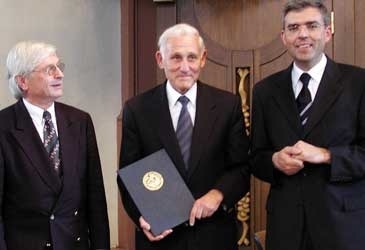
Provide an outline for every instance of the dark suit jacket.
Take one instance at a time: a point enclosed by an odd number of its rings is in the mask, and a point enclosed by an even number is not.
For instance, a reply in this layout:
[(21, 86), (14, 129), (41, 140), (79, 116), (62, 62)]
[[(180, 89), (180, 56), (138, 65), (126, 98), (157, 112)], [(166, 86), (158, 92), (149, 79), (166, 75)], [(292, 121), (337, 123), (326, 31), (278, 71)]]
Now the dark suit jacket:
[[(184, 165), (170, 115), (166, 93), (166, 84), (162, 84), (151, 90), (132, 99), (125, 104), (123, 114), (123, 131), (120, 161), (120, 167), (125, 166), (162, 148), (166, 149), (195, 198), (199, 198), (215, 187), (224, 194), (223, 205), (230, 213), (219, 210), (211, 218), (199, 220), (194, 227), (182, 226), (175, 228), (174, 232), (159, 243), (150, 243), (141, 231), (136, 231), (137, 250), (154, 249), (177, 250), (181, 249), (212, 250), (228, 250), (237, 249), (236, 236), (235, 214), (232, 209), (237, 201), (244, 196), (249, 187), (249, 176), (247, 172), (247, 163), (248, 141), (245, 134), (243, 117), (239, 97), (232, 94), (198, 82), (197, 93), (197, 99), (196, 116), (193, 134), (189, 171), (185, 170)], [(137, 225), (140, 214), (124, 188), (119, 182), (125, 209)]]
[[(106, 202), (101, 169), (95, 134), (90, 116), (84, 112), (60, 103), (55, 103), (55, 108), (60, 146), (61, 163), (63, 170), (63, 179), (61, 180), (50, 167), (46, 151), (30, 117), (21, 99), (15, 104), (5, 109), (0, 112), (0, 238), (0, 250), (18, 250), (23, 249), (32, 250), (51, 249), (55, 250), (98, 249), (109, 249), (109, 229)], [(51, 248), (46, 248), (51, 244)]]
[[(272, 183), (267, 203), (267, 250), (293, 250), (298, 249), (303, 223), (306, 223), (311, 238), (316, 249), (327, 250), (357, 250), (364, 249), (365, 243), (364, 225), (365, 221), (365, 73), (364, 69), (342, 64), (337, 64), (329, 58), (306, 125), (302, 132), (294, 97), (291, 80), (291, 74), (292, 66), (263, 80), (255, 86), (253, 97), (252, 146), (253, 174), (262, 180)], [(331, 154), (331, 164), (310, 165), (306, 163), (304, 169), (295, 175), (287, 176), (273, 168), (272, 157), (273, 153), (280, 150), (286, 146), (293, 145), (300, 139), (316, 146), (329, 149)]]

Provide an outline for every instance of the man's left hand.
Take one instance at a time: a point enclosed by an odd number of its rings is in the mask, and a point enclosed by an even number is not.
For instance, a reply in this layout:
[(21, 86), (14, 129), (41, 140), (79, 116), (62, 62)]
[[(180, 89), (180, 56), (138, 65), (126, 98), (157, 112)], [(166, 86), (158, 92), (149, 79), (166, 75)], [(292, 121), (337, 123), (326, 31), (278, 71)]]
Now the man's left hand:
[(302, 151), (299, 155), (295, 155), (294, 158), (307, 162), (315, 164), (319, 164), (323, 163), (330, 164), (331, 160), (331, 155), (329, 150), (324, 148), (318, 147), (315, 146), (303, 141), (300, 140), (293, 146), (296, 147)]
[(214, 212), (218, 209), (223, 199), (223, 195), (220, 191), (216, 189), (211, 189), (208, 193), (201, 197), (201, 198), (197, 199), (193, 205), (190, 215), (189, 223), (192, 227), (195, 223), (195, 219), (199, 219), (206, 218), (212, 216)]

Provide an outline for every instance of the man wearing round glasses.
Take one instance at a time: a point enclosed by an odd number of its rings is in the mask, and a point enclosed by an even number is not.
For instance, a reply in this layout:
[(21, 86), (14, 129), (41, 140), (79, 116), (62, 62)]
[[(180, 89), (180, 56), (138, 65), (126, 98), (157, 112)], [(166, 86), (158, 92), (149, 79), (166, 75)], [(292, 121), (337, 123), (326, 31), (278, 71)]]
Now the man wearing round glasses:
[(30, 250), (69, 250), (110, 249), (107, 210), (105, 194), (99, 156), (93, 124), (89, 114), (70, 106), (54, 101), (63, 95), (64, 64), (60, 60), (53, 45), (30, 41), (17, 43), (10, 51), (7, 58), (8, 81), (11, 92), (18, 101), (14, 104), (0, 111), (0, 249), (9, 250), (25, 249)]

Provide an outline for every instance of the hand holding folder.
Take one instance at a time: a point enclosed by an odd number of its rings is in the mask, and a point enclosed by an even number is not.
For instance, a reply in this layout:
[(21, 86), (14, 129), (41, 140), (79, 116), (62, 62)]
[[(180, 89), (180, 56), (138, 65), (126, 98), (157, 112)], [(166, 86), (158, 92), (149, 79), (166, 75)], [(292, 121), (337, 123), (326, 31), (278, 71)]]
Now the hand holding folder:
[(162, 149), (119, 170), (118, 174), (124, 185), (128, 191), (144, 220), (150, 224), (152, 234), (158, 236), (166, 230), (171, 229), (180, 224), (188, 220), (195, 200), (175, 166), (165, 150)]

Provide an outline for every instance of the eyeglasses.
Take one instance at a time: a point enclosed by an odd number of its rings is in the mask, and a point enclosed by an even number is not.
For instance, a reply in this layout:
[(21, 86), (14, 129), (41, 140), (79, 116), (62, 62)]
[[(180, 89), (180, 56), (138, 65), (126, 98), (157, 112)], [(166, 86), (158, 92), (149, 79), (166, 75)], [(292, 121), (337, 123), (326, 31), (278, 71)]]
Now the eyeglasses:
[(290, 24), (286, 27), (286, 31), (291, 35), (298, 34), (302, 27), (305, 27), (306, 29), (309, 33), (313, 33), (318, 32), (323, 25), (315, 21), (316, 22), (310, 22), (303, 24)]
[(65, 64), (62, 62), (60, 62), (55, 65), (52, 64), (40, 70), (34, 70), (31, 72), (42, 72), (49, 75), (50, 76), (54, 76), (57, 72), (58, 74), (58, 70), (62, 72), (64, 72), (65, 68)]

